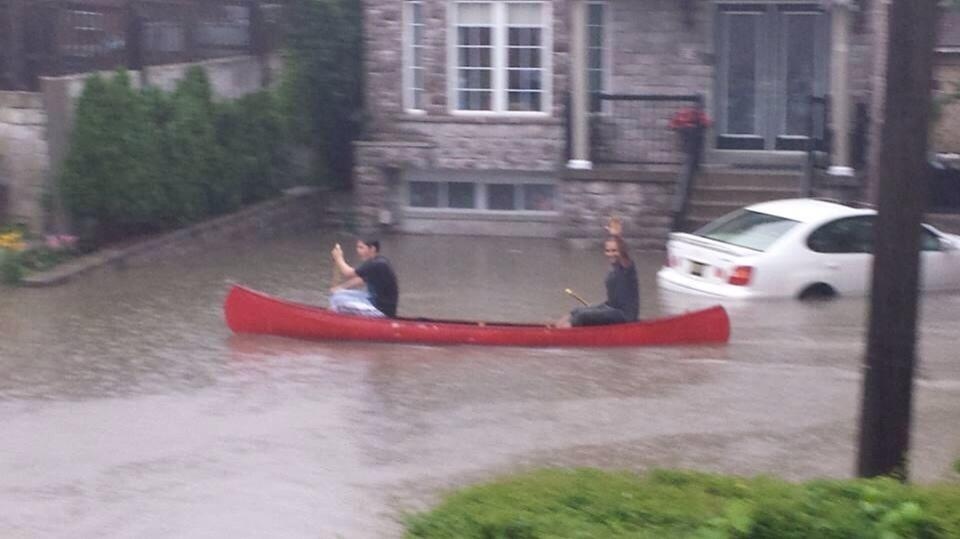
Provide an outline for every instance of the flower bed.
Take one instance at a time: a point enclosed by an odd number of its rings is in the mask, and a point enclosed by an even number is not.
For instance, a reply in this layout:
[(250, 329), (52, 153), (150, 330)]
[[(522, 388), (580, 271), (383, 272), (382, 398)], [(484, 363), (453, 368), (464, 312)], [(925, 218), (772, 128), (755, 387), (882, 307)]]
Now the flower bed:
[(32, 272), (46, 270), (78, 255), (77, 248), (77, 237), (68, 235), (48, 235), (40, 237), (27, 236), (22, 230), (13, 228), (0, 231), (0, 281), (7, 284), (16, 284), (25, 276)]

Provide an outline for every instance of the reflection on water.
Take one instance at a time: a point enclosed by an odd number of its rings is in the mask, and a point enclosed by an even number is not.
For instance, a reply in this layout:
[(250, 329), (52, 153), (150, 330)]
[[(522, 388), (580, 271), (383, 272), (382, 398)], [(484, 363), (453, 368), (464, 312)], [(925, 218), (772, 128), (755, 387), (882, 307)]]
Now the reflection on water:
[[(0, 536), (183, 536), (388, 537), (398, 535), (397, 510), (428, 505), (441, 489), (531, 466), (560, 465), (627, 467), (680, 466), (737, 473), (778, 473), (790, 478), (851, 474), (867, 303), (860, 298), (813, 303), (778, 301), (727, 304), (734, 328), (730, 345), (599, 350), (529, 349), (316, 342), (230, 334), (222, 320), (221, 304), (231, 280), (305, 303), (326, 304), (330, 276), (329, 249), (335, 241), (352, 245), (349, 237), (321, 233), (216, 249), (148, 267), (90, 276), (58, 289), (0, 290), (0, 418), (5, 448), (0, 454)], [(382, 242), (401, 279), (401, 315), (513, 321), (551, 321), (576, 305), (562, 290), (569, 286), (590, 301), (602, 300), (606, 262), (600, 253), (571, 250), (556, 241), (499, 238), (391, 237)], [(951, 460), (960, 455), (960, 366), (951, 351), (960, 296), (928, 296), (924, 301), (916, 433), (911, 462), (918, 480), (943, 477)], [(706, 307), (715, 300), (658, 291), (653, 278), (662, 254), (637, 255), (644, 318)]]

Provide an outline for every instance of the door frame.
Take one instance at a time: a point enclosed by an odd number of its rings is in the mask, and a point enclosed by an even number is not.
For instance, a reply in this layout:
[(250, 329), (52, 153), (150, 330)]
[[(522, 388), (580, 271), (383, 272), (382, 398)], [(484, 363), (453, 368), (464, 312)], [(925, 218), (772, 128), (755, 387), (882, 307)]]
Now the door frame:
[[(819, 3), (805, 2), (749, 2), (716, 2), (714, 14), (716, 64), (714, 80), (714, 107), (716, 119), (715, 148), (719, 150), (770, 151), (803, 151), (806, 147), (807, 135), (786, 135), (787, 109), (786, 93), (787, 45), (782, 36), (786, 35), (786, 18), (792, 13), (811, 13), (822, 14), (819, 23), (815, 25), (814, 45), (816, 49), (813, 54), (814, 68), (813, 95), (826, 95), (829, 86), (830, 38), (829, 14)], [(758, 43), (754, 79), (755, 103), (754, 134), (732, 134), (723, 132), (728, 120), (726, 107), (728, 94), (727, 70), (729, 57), (727, 36), (728, 30), (721, 18), (726, 11), (757, 15), (757, 21)]]

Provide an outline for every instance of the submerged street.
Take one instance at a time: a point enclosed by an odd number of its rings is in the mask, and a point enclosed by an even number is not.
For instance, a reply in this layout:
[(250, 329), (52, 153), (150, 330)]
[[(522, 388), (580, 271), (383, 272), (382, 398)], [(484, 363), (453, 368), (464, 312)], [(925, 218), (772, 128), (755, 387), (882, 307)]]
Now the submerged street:
[[(0, 289), (0, 426), (0, 537), (398, 537), (403, 512), (428, 508), (445, 490), (536, 466), (590, 466), (636, 469), (675, 467), (740, 474), (776, 474), (792, 480), (853, 475), (867, 304), (863, 297), (821, 302), (773, 301), (728, 304), (733, 332), (729, 345), (595, 350), (448, 347), (295, 341), (281, 338), (230, 335), (220, 309), (230, 282), (240, 282), (270, 294), (308, 303), (325, 304), (331, 276), (330, 247), (339, 240), (353, 261), (352, 239), (332, 232), (247, 242), (152, 266), (91, 275), (51, 289)], [(590, 302), (602, 300), (606, 263), (599, 251), (579, 251), (550, 240), (412, 236), (384, 238), (382, 253), (392, 260), (400, 280), (400, 315), (512, 321), (553, 321), (577, 304), (562, 291), (569, 286)], [(960, 362), (955, 351), (960, 295), (929, 295), (923, 299), (910, 466), (914, 481), (946, 479), (960, 449)], [(657, 292), (654, 277), (663, 253), (635, 254), (641, 279), (641, 317), (668, 315), (713, 304), (711, 300)]]

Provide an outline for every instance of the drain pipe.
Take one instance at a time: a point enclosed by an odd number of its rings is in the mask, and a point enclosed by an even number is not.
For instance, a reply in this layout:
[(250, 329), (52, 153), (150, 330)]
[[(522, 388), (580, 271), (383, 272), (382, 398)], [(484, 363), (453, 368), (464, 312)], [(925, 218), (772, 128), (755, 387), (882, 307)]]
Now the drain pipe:
[(691, 129), (679, 129), (683, 150), (686, 156), (679, 178), (672, 209), (673, 216), (672, 231), (682, 231), (686, 223), (689, 201), (694, 185), (695, 179), (699, 169), (703, 149), (705, 133), (708, 122), (703, 110), (703, 96), (698, 94), (694, 107), (697, 126)]

